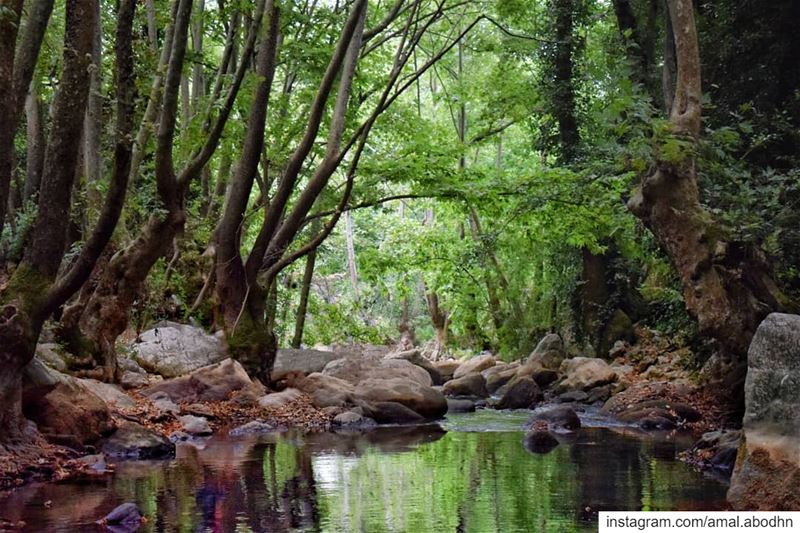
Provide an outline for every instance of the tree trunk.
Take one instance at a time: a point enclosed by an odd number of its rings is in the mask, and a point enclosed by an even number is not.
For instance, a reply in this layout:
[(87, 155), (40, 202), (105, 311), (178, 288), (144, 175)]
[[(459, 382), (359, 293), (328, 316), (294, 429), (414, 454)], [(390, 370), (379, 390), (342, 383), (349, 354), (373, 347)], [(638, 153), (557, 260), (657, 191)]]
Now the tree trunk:
[(714, 338), (731, 353), (743, 360), (755, 330), (763, 318), (770, 312), (788, 308), (789, 303), (774, 283), (766, 257), (758, 248), (732, 240), (728, 233), (700, 203), (693, 148), (699, 138), (701, 123), (701, 90), (700, 59), (692, 3), (688, 0), (668, 0), (669, 16), (674, 30), (677, 64), (677, 80), (669, 118), (673, 136), (689, 145), (681, 162), (658, 160), (655, 171), (645, 177), (628, 204), (629, 208), (650, 229), (672, 261), (681, 279), (686, 308), (697, 319), (702, 332)]
[(448, 339), (448, 318), (447, 313), (440, 308), (438, 296), (435, 292), (428, 292), (426, 295), (426, 301), (428, 310), (435, 333), (435, 341), (434, 350), (432, 356), (432, 360), (437, 360), (446, 350)]
[(94, 42), (92, 52), (92, 65), (90, 74), (89, 97), (84, 123), (83, 156), (85, 185), (87, 196), (87, 208), (99, 208), (102, 201), (98, 186), (101, 179), (103, 166), (101, 144), (102, 110), (102, 26), (99, 13), (100, 7), (98, 2), (97, 23), (94, 30)]
[(0, 123), (0, 235), (4, 224), (13, 169), (14, 139), (16, 128), (16, 122), (13, 118), (15, 110), (15, 102), (13, 96), (13, 87), (15, 55), (17, 34), (22, 12), (22, 0), (0, 0), (0, 55), (0, 96), (0, 115), (3, 119)]
[(573, 74), (574, 66), (573, 55), (575, 47), (573, 42), (574, 32), (573, 16), (574, 12), (574, 0), (556, 0), (554, 5), (556, 18), (555, 27), (558, 44), (556, 48), (554, 64), (554, 72), (555, 80), (553, 109), (559, 128), (559, 138), (561, 150), (561, 162), (571, 162), (576, 155), (579, 142), (579, 132), (575, 109), (575, 92)]
[(344, 213), (345, 221), (346, 245), (348, 270), (354, 301), (358, 304), (360, 300), (359, 288), (358, 285), (359, 282), (354, 243), (354, 231), (351, 213), (348, 211)]
[(36, 95), (33, 88), (27, 96), (25, 105), (27, 125), (27, 134), (26, 179), (22, 196), (23, 202), (32, 200), (39, 190), (44, 162), (45, 144), (45, 135), (43, 117), (43, 105)]
[[(33, 434), (21, 411), (21, 377), (24, 368), (34, 355), (36, 344), (44, 321), (51, 311), (47, 295), (57, 275), (66, 243), (66, 228), (63, 221), (68, 219), (71, 197), (64, 192), (72, 190), (82, 121), (87, 99), (88, 70), (96, 12), (94, 0), (69, 0), (66, 5), (63, 65), (59, 88), (54, 99), (53, 123), (46, 151), (39, 207), (29, 247), (0, 296), (0, 366), (3, 370), (0, 374), (0, 442), (6, 450), (31, 438)], [(0, 61), (5, 50), (0, 49)]]
[(316, 250), (312, 250), (307, 256), (300, 296), (296, 317), (295, 328), (292, 343), (292, 348), (300, 348), (302, 341), (307, 312), (308, 302), (316, 260)]

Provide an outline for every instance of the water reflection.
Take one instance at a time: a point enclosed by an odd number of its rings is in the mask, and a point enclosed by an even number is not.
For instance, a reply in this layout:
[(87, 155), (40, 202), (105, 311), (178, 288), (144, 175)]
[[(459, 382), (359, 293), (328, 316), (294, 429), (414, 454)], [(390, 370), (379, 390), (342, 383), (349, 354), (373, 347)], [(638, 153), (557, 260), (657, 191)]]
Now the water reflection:
[(546, 455), (533, 455), (523, 448), (523, 434), (518, 431), (479, 432), (447, 431), (433, 425), (410, 428), (382, 428), (366, 434), (337, 434), (295, 435), (247, 440), (210, 440), (202, 450), (182, 445), (175, 461), (119, 464), (115, 477), (98, 481), (29, 487), (0, 500), (0, 517), (27, 522), (30, 531), (75, 531), (93, 528), (93, 522), (121, 502), (135, 501), (150, 520), (140, 531), (218, 532), (323, 531), (411, 532), (442, 531), (595, 531), (597, 511), (607, 509), (718, 509), (724, 505), (725, 486), (675, 461), (675, 452), (684, 445), (673, 440), (636, 438), (610, 429), (584, 429)]

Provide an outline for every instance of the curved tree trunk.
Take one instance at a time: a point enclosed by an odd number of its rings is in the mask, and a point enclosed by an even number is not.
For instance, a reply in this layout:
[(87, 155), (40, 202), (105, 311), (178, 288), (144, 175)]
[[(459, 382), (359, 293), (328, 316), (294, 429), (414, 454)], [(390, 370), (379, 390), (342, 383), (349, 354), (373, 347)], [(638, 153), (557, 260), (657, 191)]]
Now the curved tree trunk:
[(701, 90), (700, 59), (692, 3), (688, 0), (668, 0), (669, 14), (674, 33), (677, 61), (677, 81), (669, 117), (673, 137), (687, 144), (683, 159), (677, 162), (658, 160), (656, 170), (644, 178), (639, 188), (628, 204), (629, 208), (654, 234), (672, 261), (681, 279), (686, 308), (697, 319), (702, 332), (714, 338), (733, 355), (743, 358), (759, 323), (770, 312), (787, 308), (787, 301), (773, 281), (768, 263), (762, 251), (754, 246), (734, 241), (729, 234), (700, 203), (696, 171), (696, 162), (693, 153), (700, 133), (701, 119)]

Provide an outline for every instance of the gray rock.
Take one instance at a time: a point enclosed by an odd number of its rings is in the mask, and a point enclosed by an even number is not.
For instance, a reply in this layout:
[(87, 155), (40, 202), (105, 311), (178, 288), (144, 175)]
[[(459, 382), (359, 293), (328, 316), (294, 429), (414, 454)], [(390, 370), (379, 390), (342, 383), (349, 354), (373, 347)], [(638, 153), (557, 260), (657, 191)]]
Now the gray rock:
[(351, 411), (346, 411), (348, 412), (341, 413), (335, 417), (332, 422), (332, 426), (339, 428), (350, 429), (364, 429), (374, 427), (376, 424), (375, 420), (361, 415), (361, 414)]
[(442, 377), (443, 381), (444, 382), (448, 381), (453, 378), (454, 372), (461, 366), (461, 362), (457, 360), (453, 359), (447, 359), (434, 362), (435, 367)]
[(559, 405), (555, 406), (549, 406), (536, 410), (530, 420), (526, 423), (525, 428), (528, 429), (533, 428), (540, 421), (546, 424), (549, 429), (559, 431), (575, 431), (581, 428), (581, 424), (580, 419), (573, 409), (567, 406)]
[(146, 374), (143, 374), (125, 370), (122, 375), (120, 381), (120, 385), (125, 389), (143, 388), (149, 386), (150, 382)]
[(355, 385), (369, 379), (393, 379), (397, 378), (418, 383), (424, 386), (431, 386), (433, 382), (428, 372), (422, 368), (406, 360), (400, 359), (371, 359), (341, 358), (328, 363), (322, 371), (323, 375), (335, 377), (349, 382)]
[[(115, 526), (138, 527), (142, 520), (142, 515), (135, 503), (125, 503), (120, 505), (110, 512), (104, 519), (105, 523)], [(135, 531), (135, 529), (130, 529), (130, 531)]]
[(414, 349), (398, 352), (390, 353), (385, 356), (385, 359), (398, 359), (405, 360), (425, 370), (429, 374), (433, 385), (441, 385), (444, 381), (440, 371), (435, 367), (433, 363), (426, 358), (422, 356), (418, 349)]
[(258, 403), (262, 408), (279, 408), (297, 400), (302, 397), (302, 393), (300, 390), (293, 388), (288, 388), (283, 391), (269, 394), (259, 398)]
[(800, 315), (774, 313), (767, 316), (758, 327), (748, 351), (748, 368), (745, 386), (745, 400), (746, 408), (743, 424), (743, 437), (727, 498), (735, 510), (767, 511), (800, 509), (800, 447)]
[(293, 373), (301, 373), (307, 375), (316, 372), (321, 372), (329, 362), (342, 358), (341, 352), (310, 349), (282, 348), (278, 350), (274, 366), (271, 375), (272, 381), (277, 381)]
[(219, 363), (194, 370), (191, 374), (168, 380), (149, 387), (142, 392), (151, 398), (154, 392), (166, 392), (173, 401), (187, 403), (220, 401), (228, 398), (232, 392), (255, 386), (240, 363), (231, 359), (227, 359)]
[(68, 358), (62, 353), (62, 349), (57, 343), (45, 343), (36, 345), (35, 357), (50, 367), (61, 372), (66, 372), (68, 368)]
[(161, 435), (134, 422), (124, 421), (112, 436), (108, 438), (101, 448), (108, 457), (127, 459), (158, 459), (174, 457), (175, 445)]
[(538, 364), (547, 369), (556, 370), (560, 367), (566, 356), (563, 341), (560, 336), (554, 333), (551, 333), (542, 338), (534, 350), (527, 359), (526, 364)]
[(186, 415), (178, 417), (184, 431), (190, 434), (203, 436), (212, 434), (213, 432), (206, 418), (191, 415)]
[(413, 424), (425, 422), (425, 417), (404, 405), (400, 403), (391, 401), (384, 402), (362, 403), (360, 406), (366, 416), (381, 424)]
[(576, 357), (571, 359), (567, 359), (563, 361), (559, 371), (567, 376), (558, 385), (559, 390), (563, 391), (576, 390), (588, 391), (590, 389), (610, 383), (614, 382), (617, 378), (615, 371), (604, 360), (597, 358)]
[(428, 386), (401, 378), (391, 379), (370, 379), (360, 382), (355, 389), (355, 395), (371, 403), (384, 402), (395, 402), (403, 405), (426, 419), (439, 419), (447, 413), (447, 405), (445, 397), (439, 392)]
[(543, 396), (541, 391), (537, 384), (530, 377), (525, 376), (521, 377), (516, 377), (508, 384), (502, 388), (506, 389), (496, 406), (497, 409), (526, 409), (531, 408), (541, 401)]
[(556, 400), (561, 403), (582, 403), (586, 401), (589, 397), (587, 393), (583, 391), (569, 391), (559, 395)]
[(479, 355), (468, 360), (461, 364), (453, 373), (453, 379), (457, 379), (472, 373), (478, 373), (491, 367), (496, 364), (496, 360), (494, 356), (490, 354), (482, 354), (484, 355)]
[(134, 400), (115, 385), (106, 383), (91, 379), (79, 379), (78, 381), (107, 403), (109, 406), (121, 408), (130, 408), (135, 406)]
[(319, 373), (313, 373), (301, 380), (297, 385), (300, 390), (311, 396), (312, 402), (316, 408), (341, 407), (352, 405), (355, 394), (355, 388), (352, 383), (335, 377), (326, 375)]
[(263, 434), (284, 432), (288, 429), (284, 426), (260, 420), (255, 420), (250, 422), (229, 431), (229, 435), (235, 437), (242, 436)]
[(180, 407), (170, 399), (168, 398), (159, 397), (159, 398), (153, 401), (153, 405), (159, 412), (164, 413), (168, 413), (177, 416), (180, 412)]
[(480, 398), (486, 398), (489, 394), (486, 385), (486, 380), (479, 372), (473, 372), (449, 381), (443, 385), (443, 391), (446, 396), (464, 396)]
[(195, 370), (221, 361), (226, 358), (223, 344), (220, 338), (209, 334), (198, 327), (170, 322), (165, 322), (140, 334), (138, 341), (130, 346), (134, 360), (148, 371), (170, 378), (185, 375)]

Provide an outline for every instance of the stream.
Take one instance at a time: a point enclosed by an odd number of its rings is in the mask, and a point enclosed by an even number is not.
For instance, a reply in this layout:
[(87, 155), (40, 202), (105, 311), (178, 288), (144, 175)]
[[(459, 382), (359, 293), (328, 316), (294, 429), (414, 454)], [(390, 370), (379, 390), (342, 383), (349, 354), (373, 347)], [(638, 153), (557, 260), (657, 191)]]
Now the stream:
[(715, 510), (725, 508), (726, 482), (690, 468), (675, 457), (692, 443), (691, 436), (643, 434), (632, 428), (612, 424), (588, 412), (581, 415), (584, 426), (577, 434), (560, 438), (561, 444), (546, 455), (533, 454), (524, 448), (522, 425), (530, 416), (530, 411), (487, 411), (450, 415), (438, 425), (379, 428), (366, 433), (282, 434), (246, 439), (211, 437), (201, 449), (188, 445), (179, 445), (176, 460), (118, 463), (115, 474), (98, 479), (51, 484), (30, 485), (0, 499), (0, 517), (27, 522), (26, 531), (69, 532), (102, 530), (93, 523), (120, 503), (134, 501), (149, 519), (138, 531), (170, 531), (257, 532), (278, 531), (451, 532), (596, 531), (598, 510)]

